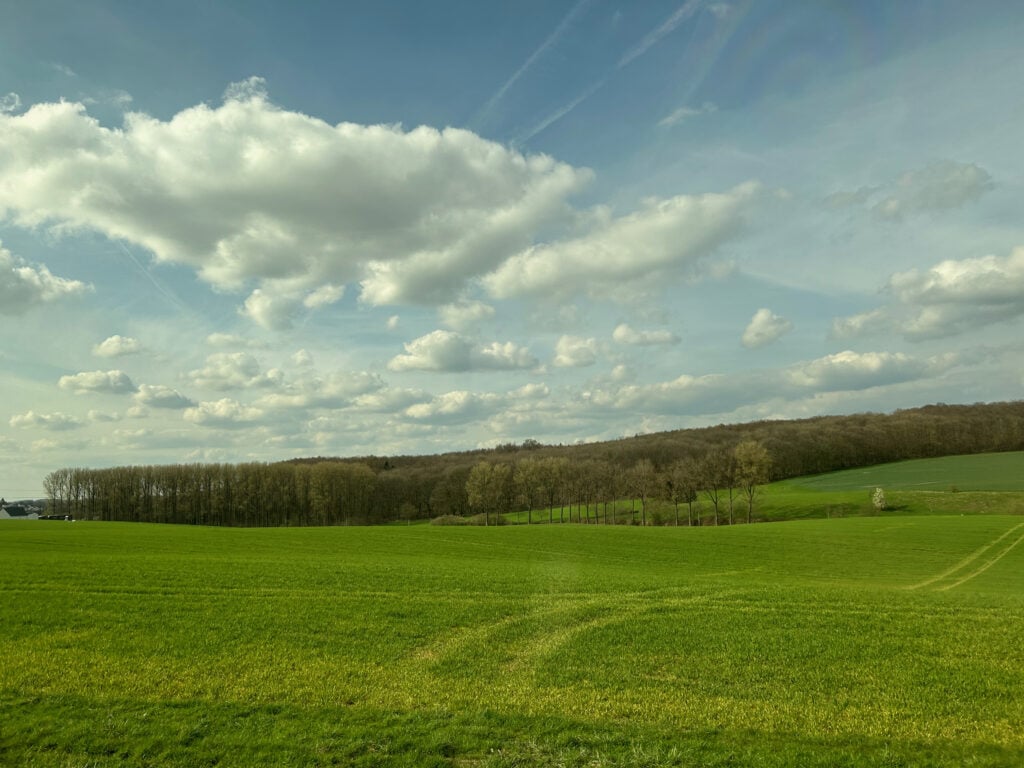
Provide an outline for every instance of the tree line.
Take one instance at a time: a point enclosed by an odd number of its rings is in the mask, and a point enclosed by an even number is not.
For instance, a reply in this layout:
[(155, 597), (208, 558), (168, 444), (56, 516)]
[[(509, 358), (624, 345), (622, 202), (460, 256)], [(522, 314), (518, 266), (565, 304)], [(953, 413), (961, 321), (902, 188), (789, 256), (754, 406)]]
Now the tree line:
[[(202, 464), (118, 467), (103, 469), (67, 468), (51, 472), (44, 480), (51, 513), (87, 519), (239, 526), (290, 526), (370, 524), (448, 516), (459, 518), (479, 516), (488, 524), (509, 511), (521, 511), (525, 522), (664, 522), (664, 508), (671, 509), (669, 522), (678, 524), (725, 523), (754, 520), (757, 487), (771, 480), (913, 458), (1024, 449), (1024, 402), (962, 406), (934, 405), (887, 414), (862, 414), (787, 421), (768, 421), (668, 432), (577, 446), (550, 446), (531, 440), (487, 450), (427, 456), (298, 459), (280, 463)], [(654, 516), (649, 502), (659, 500)]]

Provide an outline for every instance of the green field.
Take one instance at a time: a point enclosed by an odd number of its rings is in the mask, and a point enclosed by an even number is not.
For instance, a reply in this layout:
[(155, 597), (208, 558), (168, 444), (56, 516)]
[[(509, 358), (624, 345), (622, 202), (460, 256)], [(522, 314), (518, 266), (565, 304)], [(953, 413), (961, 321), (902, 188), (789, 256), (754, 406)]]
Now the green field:
[(887, 490), (922, 491), (1024, 491), (1024, 452), (997, 453), (966, 455), (904, 461), (787, 480), (787, 486), (819, 491), (869, 491), (879, 485)]
[(834, 766), (1023, 765), (1024, 754), (1024, 518), (996, 516), (883, 516), (714, 528), (652, 528), (602, 526), (408, 527), (301, 529), (224, 529), (102, 523), (5, 522), (0, 529), (0, 764), (32, 766), (197, 765), (633, 766), (690, 765)]
[(871, 497), (875, 488), (883, 487), (889, 508), (888, 515), (1024, 514), (1024, 451), (933, 458), (900, 462), (791, 479), (770, 484), (758, 490), (755, 513), (760, 520), (789, 520), (807, 518), (831, 518), (875, 514)]

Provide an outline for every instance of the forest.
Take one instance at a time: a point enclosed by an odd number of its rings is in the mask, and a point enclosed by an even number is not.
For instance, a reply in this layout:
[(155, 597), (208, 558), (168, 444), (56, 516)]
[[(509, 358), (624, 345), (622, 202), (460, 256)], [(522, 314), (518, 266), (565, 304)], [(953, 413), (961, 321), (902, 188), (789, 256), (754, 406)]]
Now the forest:
[[(489, 449), (433, 455), (344, 458), (304, 458), (275, 463), (191, 464), (102, 468), (61, 468), (44, 478), (50, 513), (88, 520), (153, 522), (230, 526), (298, 526), (376, 524), (427, 519), (489, 523), (503, 522), (502, 513), (522, 509), (526, 522), (648, 522), (648, 502), (654, 499), (671, 502), (674, 524), (718, 524), (754, 521), (756, 487), (774, 480), (909, 459), (1024, 449), (1024, 401), (967, 405), (937, 404), (885, 414), (874, 413), (746, 423), (671, 431), (580, 445), (543, 445), (533, 439)], [(693, 501), (703, 501), (695, 518)]]

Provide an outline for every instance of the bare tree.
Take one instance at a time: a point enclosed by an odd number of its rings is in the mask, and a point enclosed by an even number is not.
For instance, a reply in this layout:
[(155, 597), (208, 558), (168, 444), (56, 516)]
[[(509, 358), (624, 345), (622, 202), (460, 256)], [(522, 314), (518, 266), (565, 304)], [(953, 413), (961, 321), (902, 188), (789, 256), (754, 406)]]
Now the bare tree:
[(752, 440), (748, 440), (738, 444), (734, 450), (737, 483), (742, 490), (747, 502), (747, 523), (752, 522), (752, 510), (754, 500), (758, 487), (768, 481), (771, 465), (771, 457), (766, 448), (759, 442)]

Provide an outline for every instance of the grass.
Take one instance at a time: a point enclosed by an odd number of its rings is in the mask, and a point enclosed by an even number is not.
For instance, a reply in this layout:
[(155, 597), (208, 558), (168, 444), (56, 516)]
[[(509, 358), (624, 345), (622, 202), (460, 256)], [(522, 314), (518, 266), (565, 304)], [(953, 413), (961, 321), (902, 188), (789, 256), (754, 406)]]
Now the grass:
[(1024, 451), (954, 456), (898, 462), (793, 479), (785, 483), (790, 487), (829, 492), (862, 490), (869, 491), (878, 486), (894, 490), (953, 491), (1024, 491)]
[(0, 535), (0, 764), (35, 766), (193, 765), (574, 766), (746, 765), (995, 766), (1024, 764), (1024, 528), (1018, 516), (865, 517), (711, 529), (564, 526), (223, 529), (121, 524), (4, 522)]
[(946, 457), (899, 462), (792, 479), (768, 485), (759, 490), (756, 509), (760, 519), (775, 520), (876, 514), (870, 497), (876, 487), (883, 487), (889, 509), (886, 514), (916, 515), (983, 514), (1024, 514), (1024, 451)]

